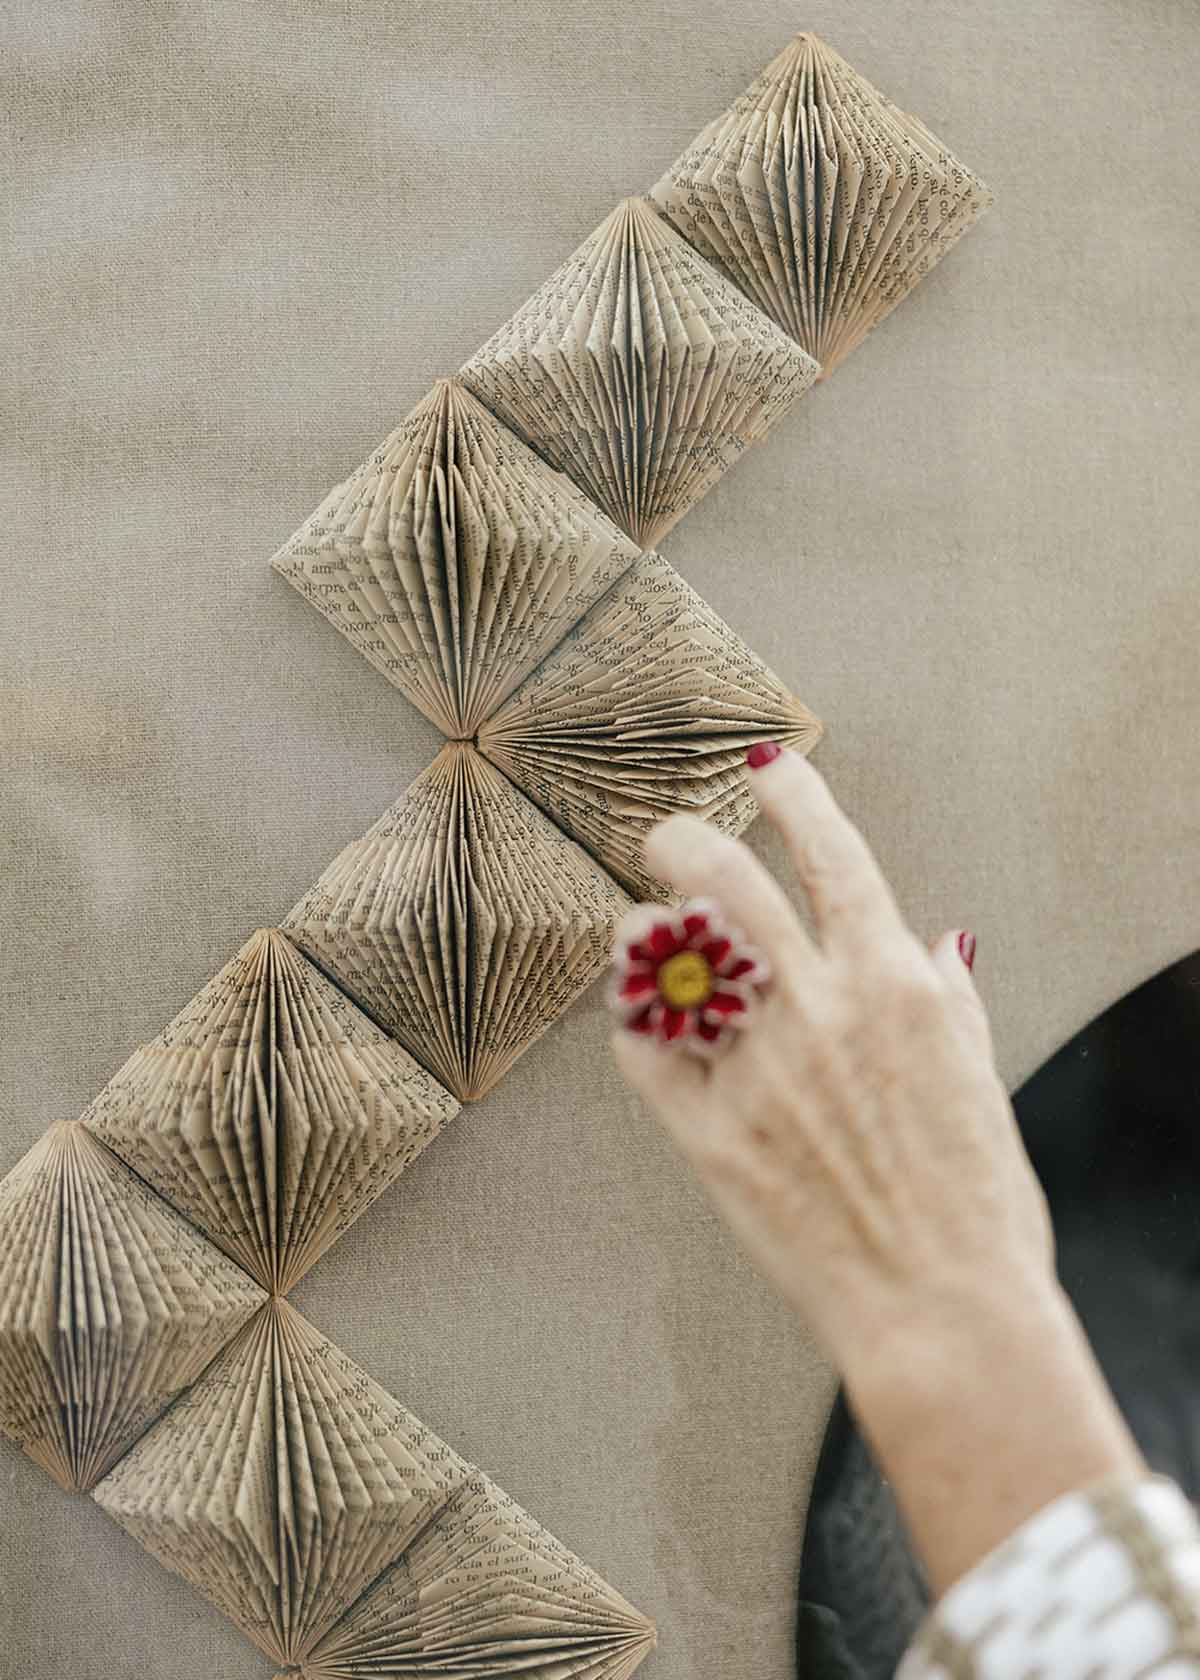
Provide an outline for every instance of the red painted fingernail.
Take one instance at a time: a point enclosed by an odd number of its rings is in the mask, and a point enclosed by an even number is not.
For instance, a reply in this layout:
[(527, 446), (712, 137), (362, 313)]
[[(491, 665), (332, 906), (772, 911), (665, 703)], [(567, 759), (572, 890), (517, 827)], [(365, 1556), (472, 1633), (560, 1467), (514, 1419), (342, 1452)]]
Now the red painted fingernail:
[(781, 755), (782, 749), (776, 742), (766, 741), (754, 744), (746, 753), (746, 762), (748, 767), (752, 769), (759, 769), (774, 761)]
[(973, 970), (975, 959), (977, 942), (974, 934), (968, 931), (959, 932), (957, 944), (960, 956), (969, 971)]

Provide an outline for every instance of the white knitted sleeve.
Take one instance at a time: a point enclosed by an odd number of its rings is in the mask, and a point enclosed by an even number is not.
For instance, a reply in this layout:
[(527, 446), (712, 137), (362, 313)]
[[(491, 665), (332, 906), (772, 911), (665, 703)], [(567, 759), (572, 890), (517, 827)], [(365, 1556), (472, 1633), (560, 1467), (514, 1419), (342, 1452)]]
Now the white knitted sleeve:
[(897, 1671), (897, 1680), (1200, 1680), (1200, 1526), (1194, 1509), (1174, 1483), (1156, 1476), (1105, 1484), (1061, 1497), (1038, 1513), (952, 1587), (930, 1613)]

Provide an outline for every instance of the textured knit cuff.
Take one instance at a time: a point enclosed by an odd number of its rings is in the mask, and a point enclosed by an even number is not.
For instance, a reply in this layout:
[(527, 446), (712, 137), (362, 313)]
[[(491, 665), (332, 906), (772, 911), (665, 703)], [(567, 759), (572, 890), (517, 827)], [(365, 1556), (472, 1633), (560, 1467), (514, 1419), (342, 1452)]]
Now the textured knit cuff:
[(1173, 1481), (1147, 1476), (1110, 1482), (1060, 1497), (1036, 1515), (948, 1590), (923, 1625), (898, 1670), (896, 1680), (1200, 1680), (1200, 1526), (1193, 1508)]

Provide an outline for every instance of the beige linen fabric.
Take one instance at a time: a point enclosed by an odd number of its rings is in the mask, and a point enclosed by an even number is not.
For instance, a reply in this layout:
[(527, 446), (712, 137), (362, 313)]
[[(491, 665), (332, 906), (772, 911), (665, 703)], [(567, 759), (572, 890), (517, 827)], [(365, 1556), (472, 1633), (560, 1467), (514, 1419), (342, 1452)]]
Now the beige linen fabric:
[[(1181, 0), (884, 4), (614, 0), (426, 0), (5, 1), (4, 56), (3, 776), (0, 1169), (7, 1169), (52, 1120), (76, 1114), (137, 1043), (152, 1036), (260, 923), (273, 921), (434, 755), (435, 731), (266, 565), (279, 543), (441, 375), (456, 367), (624, 195), (642, 188), (799, 28), (814, 29), (955, 148), (997, 192), (997, 207), (829, 383), (811, 392), (663, 543), (670, 561), (830, 725), (817, 759), (872, 839), (917, 927), (974, 926), (1004, 1074), (1014, 1083), (1100, 1006), (1200, 941), (1196, 554), (1200, 364), (1194, 90), (1200, 79), (1200, 16)], [(661, 1624), (653, 1680), (783, 1680), (791, 1671), (792, 1590), (806, 1493), (832, 1383), (816, 1351), (739, 1256), (610, 1067), (601, 999), (593, 993), (433, 1146), (298, 1289), (296, 1305)], [(68, 1499), (16, 1451), (0, 1445), (0, 1675), (5, 1680), (237, 1680), (267, 1671), (231, 1628), (83, 1500)]]

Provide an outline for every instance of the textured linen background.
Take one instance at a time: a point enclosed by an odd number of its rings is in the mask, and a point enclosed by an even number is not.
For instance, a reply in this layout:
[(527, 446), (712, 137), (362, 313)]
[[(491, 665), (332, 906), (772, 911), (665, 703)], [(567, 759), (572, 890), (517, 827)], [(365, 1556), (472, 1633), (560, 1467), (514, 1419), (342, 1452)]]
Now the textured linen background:
[[(1200, 941), (1196, 561), (1200, 385), (1195, 113), (1200, 17), (1186, 0), (1030, 0), (1026, 5), (750, 0), (470, 3), (5, 0), (3, 807), (0, 1171), (88, 1098), (260, 924), (276, 920), (331, 857), (395, 798), (436, 749), (435, 732), (266, 566), (271, 551), (440, 375), (456, 367), (623, 195), (643, 188), (799, 27), (815, 29), (963, 155), (997, 191), (997, 208), (866, 346), (735, 469), (663, 545), (670, 559), (830, 725), (817, 759), (873, 841), (918, 929), (974, 926), (1004, 1074), (1014, 1084), (1100, 1006)], [(789, 1673), (793, 1582), (806, 1493), (832, 1384), (817, 1351), (741, 1259), (610, 1067), (601, 1000), (593, 993), (428, 1152), (297, 1291), (300, 1309), (660, 1622), (646, 1680), (783, 1680)], [(63, 1496), (17, 1451), (0, 1443), (0, 1675), (6, 1680), (236, 1680), (270, 1672), (241, 1636), (84, 1501)]]

